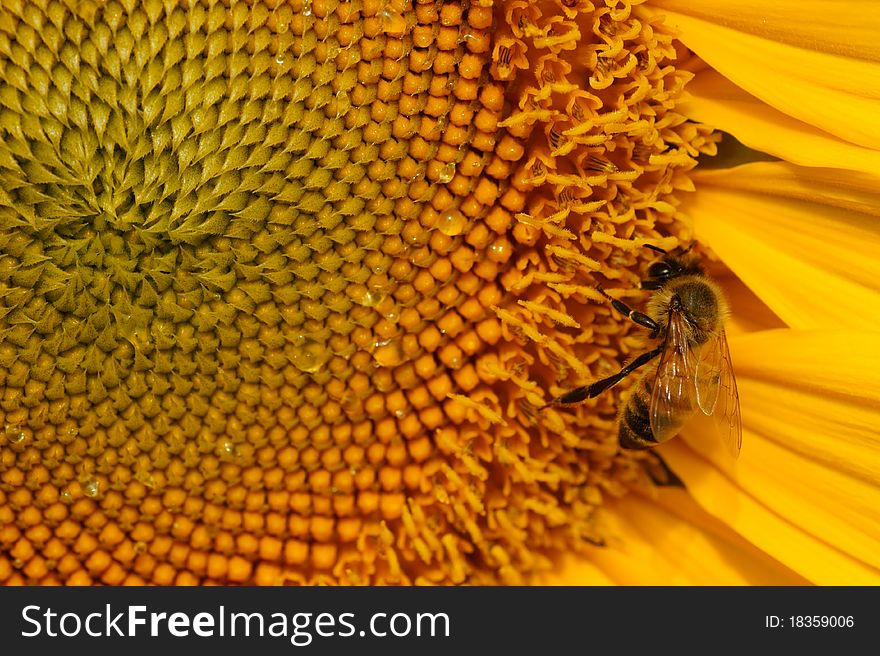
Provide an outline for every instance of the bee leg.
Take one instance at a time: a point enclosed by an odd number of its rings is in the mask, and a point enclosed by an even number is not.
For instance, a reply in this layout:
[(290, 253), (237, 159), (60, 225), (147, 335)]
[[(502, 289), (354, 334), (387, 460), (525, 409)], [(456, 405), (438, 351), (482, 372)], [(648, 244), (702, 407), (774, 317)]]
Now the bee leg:
[(549, 405), (561, 405), (575, 403), (585, 400), (587, 398), (593, 398), (614, 385), (638, 368), (646, 364), (659, 355), (662, 351), (662, 346), (643, 354), (624, 367), (617, 373), (604, 379), (597, 381), (591, 385), (577, 388), (563, 395), (552, 401)]
[(655, 452), (649, 452), (646, 460), (640, 461), (643, 468), (646, 473), (655, 485), (659, 487), (686, 487), (681, 480), (670, 468), (663, 458)]
[(660, 330), (660, 326), (650, 317), (644, 313), (633, 310), (623, 302), (613, 298), (609, 295), (599, 286), (598, 291), (610, 301), (612, 306), (616, 310), (637, 324), (652, 330), (652, 335), (658, 334)]

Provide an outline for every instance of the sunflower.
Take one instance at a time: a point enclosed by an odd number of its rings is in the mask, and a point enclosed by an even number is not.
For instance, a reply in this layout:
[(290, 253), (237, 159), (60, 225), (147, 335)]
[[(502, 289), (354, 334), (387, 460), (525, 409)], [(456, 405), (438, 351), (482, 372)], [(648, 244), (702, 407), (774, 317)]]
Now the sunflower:
[[(0, 17), (0, 582), (38, 584), (725, 583), (878, 583), (879, 343), (877, 339), (877, 87), (877, 10), (816, 3), (700, 3), (563, 0), (435, 3), (398, 0), (200, 0), (3, 0)], [(615, 313), (597, 288), (635, 304), (650, 245), (670, 250), (692, 242), (731, 299), (729, 336), (742, 401), (744, 454), (733, 464), (696, 427), (651, 454), (618, 448), (615, 416), (631, 382), (576, 408), (540, 410), (554, 395), (612, 373), (646, 347), (643, 331)]]

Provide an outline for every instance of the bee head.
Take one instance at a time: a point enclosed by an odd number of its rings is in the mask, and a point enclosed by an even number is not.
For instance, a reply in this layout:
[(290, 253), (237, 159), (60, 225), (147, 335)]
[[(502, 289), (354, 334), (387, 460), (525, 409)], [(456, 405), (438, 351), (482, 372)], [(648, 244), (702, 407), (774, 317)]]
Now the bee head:
[(648, 290), (660, 289), (671, 279), (685, 275), (700, 275), (705, 273), (700, 265), (698, 256), (690, 253), (692, 245), (681, 251), (668, 253), (656, 247), (651, 246), (652, 250), (663, 253), (663, 257), (651, 264), (648, 269), (647, 276), (642, 282), (641, 287)]

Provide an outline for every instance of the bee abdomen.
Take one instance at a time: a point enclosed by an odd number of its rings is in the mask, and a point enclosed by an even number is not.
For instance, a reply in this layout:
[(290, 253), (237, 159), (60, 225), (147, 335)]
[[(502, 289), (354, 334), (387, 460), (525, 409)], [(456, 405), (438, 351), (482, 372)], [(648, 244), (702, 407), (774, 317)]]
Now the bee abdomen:
[(619, 425), (619, 442), (621, 447), (627, 449), (642, 449), (654, 446), (658, 443), (651, 429), (650, 422), (649, 405), (650, 397), (645, 385), (640, 384), (636, 386), (620, 418)]

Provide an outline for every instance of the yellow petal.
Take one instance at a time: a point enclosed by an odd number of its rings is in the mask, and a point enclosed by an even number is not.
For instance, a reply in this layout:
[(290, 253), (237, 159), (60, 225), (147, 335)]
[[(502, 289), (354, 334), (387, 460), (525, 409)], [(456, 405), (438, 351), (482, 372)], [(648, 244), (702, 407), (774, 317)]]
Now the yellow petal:
[[(775, 382), (780, 385), (810, 391), (818, 395), (830, 394), (851, 399), (854, 403), (880, 410), (880, 332), (875, 328), (871, 330), (777, 330), (743, 336), (731, 341), (731, 348), (737, 348), (737, 371), (756, 380)], [(880, 421), (873, 432), (876, 440), (880, 440)], [(876, 470), (880, 476), (880, 467)]]
[(735, 84), (782, 112), (855, 144), (880, 149), (880, 86), (866, 81), (880, 79), (880, 63), (817, 51), (747, 33), (706, 20), (663, 9), (666, 23), (686, 46)]
[[(592, 549), (589, 566), (584, 559), (573, 560), (557, 579), (563, 584), (592, 584), (597, 566), (613, 582), (622, 585), (799, 585), (806, 581), (751, 545), (698, 507), (683, 490), (658, 490), (658, 499), (646, 499), (633, 494), (613, 504), (608, 528), (613, 537), (607, 547)], [(586, 575), (581, 583), (577, 574)]]
[(717, 270), (711, 270), (710, 275), (723, 289), (730, 305), (736, 310), (730, 317), (726, 327), (727, 336), (732, 336), (747, 333), (786, 327), (785, 323), (766, 305), (762, 302), (746, 284), (726, 268), (718, 267)]
[(682, 112), (691, 118), (713, 126), (730, 134), (749, 147), (799, 165), (814, 167), (831, 167), (873, 173), (880, 170), (880, 151), (852, 144), (777, 110), (746, 92), (712, 69), (707, 69), (697, 73), (695, 77), (688, 85), (689, 99), (679, 105)]
[(880, 185), (877, 178), (845, 171), (806, 169), (780, 163), (759, 162), (730, 169), (702, 172), (697, 176), (698, 192), (687, 197), (681, 208), (693, 218), (697, 237), (709, 245), (736, 275), (789, 326), (801, 328), (880, 326), (880, 233), (875, 215), (880, 204)]
[(572, 554), (566, 554), (561, 558), (555, 570), (537, 577), (535, 584), (553, 586), (603, 586), (614, 585), (615, 581), (599, 568), (592, 560), (585, 556), (576, 556)]
[(873, 0), (836, 0), (830, 3), (826, 0), (779, 0), (769, 3), (765, 0), (701, 0), (697, 3), (690, 0), (653, 0), (652, 4), (666, 10), (701, 18), (751, 34), (793, 45), (867, 60), (880, 61), (880, 41), (876, 38), (880, 31), (880, 6)]
[[(827, 544), (823, 538), (815, 536), (800, 528), (796, 518), (790, 520), (765, 505), (727, 478), (679, 440), (674, 440), (663, 451), (672, 466), (704, 509), (727, 522), (733, 528), (755, 545), (814, 583), (821, 585), (880, 585), (880, 571)], [(804, 503), (799, 511), (806, 514), (811, 509)]]
[(762, 549), (812, 581), (821, 584), (878, 584), (880, 578), (880, 417), (880, 334), (874, 332), (777, 330), (743, 336), (730, 341), (739, 385), (744, 431), (741, 459), (732, 464), (716, 441), (706, 437), (706, 430), (686, 431), (682, 440), (673, 440), (662, 452), (699, 504)]
[(725, 522), (711, 515), (701, 508), (687, 490), (673, 487), (656, 489), (652, 501), (671, 513), (675, 521), (685, 521), (714, 541), (725, 555), (728, 565), (739, 571), (742, 578), (753, 584), (802, 585), (810, 583), (798, 574), (750, 543), (737, 533)]
[(777, 330), (731, 338), (730, 344), (738, 380), (754, 386), (755, 402), (766, 401), (765, 413), (760, 413), (742, 399), (743, 413), (749, 427), (791, 450), (847, 475), (880, 486), (880, 375), (880, 333), (873, 331), (830, 330), (812, 331)]
[[(808, 201), (880, 218), (880, 177), (875, 172), (859, 173), (833, 168), (818, 168), (802, 167), (784, 162), (756, 162), (726, 170), (699, 170), (693, 175), (703, 184)], [(873, 221), (869, 220), (866, 225), (870, 232)]]

